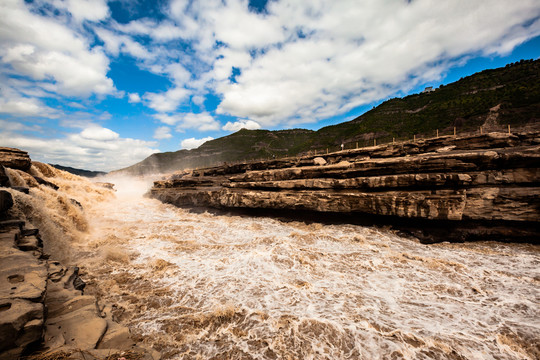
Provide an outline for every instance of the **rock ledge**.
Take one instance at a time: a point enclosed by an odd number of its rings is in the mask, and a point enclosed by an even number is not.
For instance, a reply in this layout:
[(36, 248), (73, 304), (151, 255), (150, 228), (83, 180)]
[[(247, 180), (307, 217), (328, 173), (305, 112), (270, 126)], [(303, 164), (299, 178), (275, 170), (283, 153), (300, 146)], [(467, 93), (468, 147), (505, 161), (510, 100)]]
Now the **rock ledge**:
[(176, 174), (164, 181), (156, 181), (149, 195), (164, 202), (180, 206), (198, 206), (231, 209), (269, 210), (275, 212), (293, 211), (310, 217), (314, 214), (342, 214), (341, 219), (389, 224), (413, 234), (425, 242), (445, 241), (492, 240), (538, 242), (540, 214), (540, 132), (516, 134), (496, 133), (464, 137), (449, 136), (403, 143), (383, 145), (292, 159), (284, 159), (214, 167)]

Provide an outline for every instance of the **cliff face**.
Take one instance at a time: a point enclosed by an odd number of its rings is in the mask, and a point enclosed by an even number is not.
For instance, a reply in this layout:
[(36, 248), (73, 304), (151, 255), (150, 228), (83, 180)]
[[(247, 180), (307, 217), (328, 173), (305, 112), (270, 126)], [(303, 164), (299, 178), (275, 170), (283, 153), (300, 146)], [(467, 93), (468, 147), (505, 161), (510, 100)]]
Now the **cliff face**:
[(540, 218), (540, 133), (515, 134), (492, 133), (485, 135), (462, 137), (442, 137), (419, 141), (384, 145), (315, 156), (210, 168), (174, 175), (168, 180), (155, 182), (150, 194), (153, 198), (180, 206), (204, 206), (208, 207), (302, 211), (307, 214), (320, 213), (335, 213), (347, 215), (351, 219), (367, 219), (373, 223), (388, 223), (410, 231), (424, 241), (451, 240), (493, 240), (538, 242), (539, 234), (537, 229)]

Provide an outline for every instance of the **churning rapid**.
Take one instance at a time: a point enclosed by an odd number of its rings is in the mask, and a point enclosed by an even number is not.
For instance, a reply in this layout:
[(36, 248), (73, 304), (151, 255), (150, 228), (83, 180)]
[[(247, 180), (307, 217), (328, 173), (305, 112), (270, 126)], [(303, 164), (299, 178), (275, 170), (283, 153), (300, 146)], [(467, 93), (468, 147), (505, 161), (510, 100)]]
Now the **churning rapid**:
[[(116, 183), (117, 193), (41, 164), (31, 170), (60, 186), (58, 191), (43, 187), (33, 187), (29, 195), (12, 191), (19, 206), (15, 209), (41, 230), (50, 254), (82, 267), (83, 278), (90, 283), (86, 290), (98, 295), (102, 302), (115, 304), (113, 311), (118, 320), (131, 327), (137, 339), (152, 345), (169, 359), (540, 359), (540, 247), (531, 245), (491, 243), (480, 243), (423, 245), (413, 239), (400, 237), (389, 230), (349, 225), (325, 225), (317, 223), (285, 222), (270, 218), (195, 212), (177, 208), (142, 196), (149, 184), (143, 181), (107, 180)], [(21, 175), (11, 171), (12, 181), (25, 182)]]

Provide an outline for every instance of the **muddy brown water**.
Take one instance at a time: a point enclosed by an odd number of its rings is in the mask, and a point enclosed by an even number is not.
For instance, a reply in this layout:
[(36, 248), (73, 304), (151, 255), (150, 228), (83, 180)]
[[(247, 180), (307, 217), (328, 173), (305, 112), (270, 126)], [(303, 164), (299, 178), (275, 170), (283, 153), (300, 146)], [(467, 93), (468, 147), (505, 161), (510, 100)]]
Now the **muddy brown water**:
[[(270, 218), (208, 213), (195, 213), (143, 197), (149, 183), (130, 179), (113, 179), (119, 192), (114, 193), (62, 172), (51, 170), (55, 174), (47, 179), (60, 185), (60, 191), (32, 187), (30, 195), (16, 194), (19, 212), (41, 229), (52, 255), (80, 266), (89, 285), (87, 291), (99, 295), (101, 302), (115, 304), (112, 311), (118, 320), (131, 327), (135, 337), (161, 351), (167, 359), (540, 359), (540, 247), (526, 244), (479, 243), (422, 245), (417, 240), (403, 238), (388, 230), (351, 225), (324, 225), (319, 223), (285, 222)], [(83, 211), (70, 201), (71, 197), (83, 204)], [(46, 169), (32, 169), (42, 175)], [(70, 235), (55, 240), (63, 232)]]

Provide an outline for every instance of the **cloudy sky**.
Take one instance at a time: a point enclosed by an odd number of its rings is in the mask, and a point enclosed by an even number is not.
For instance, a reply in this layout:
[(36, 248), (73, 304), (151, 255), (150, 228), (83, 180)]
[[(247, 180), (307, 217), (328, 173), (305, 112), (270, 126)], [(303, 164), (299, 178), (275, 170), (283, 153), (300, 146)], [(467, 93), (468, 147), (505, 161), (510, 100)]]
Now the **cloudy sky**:
[(215, 0), (27, 0), (0, 0), (0, 146), (23, 148), (36, 160), (94, 170), (112, 170), (133, 164), (154, 152), (193, 148), (205, 141), (232, 133), (240, 129), (279, 129), (297, 127), (315, 129), (354, 118), (387, 98), (417, 92), (428, 86), (439, 86), (486, 68), (500, 67), (512, 61), (540, 57), (540, 2), (536, 0)]

